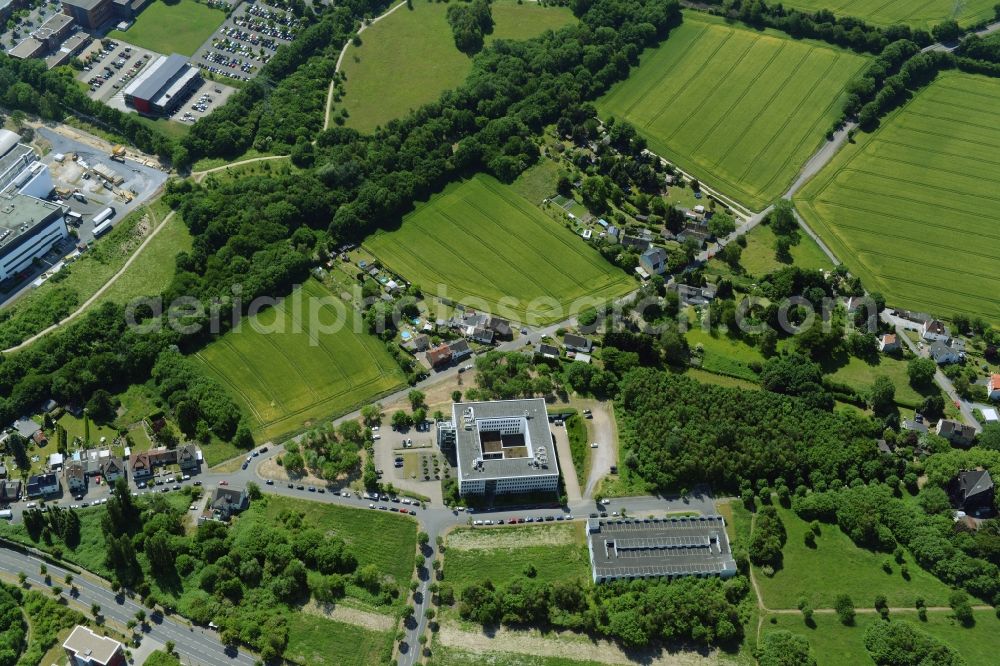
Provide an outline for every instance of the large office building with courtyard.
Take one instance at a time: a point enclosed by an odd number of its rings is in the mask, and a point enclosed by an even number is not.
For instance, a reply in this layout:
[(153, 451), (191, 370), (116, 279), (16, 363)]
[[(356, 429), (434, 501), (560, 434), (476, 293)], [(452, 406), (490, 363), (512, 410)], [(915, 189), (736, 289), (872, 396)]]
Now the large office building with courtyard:
[(732, 555), (724, 520), (721, 516), (696, 516), (637, 519), (591, 519), (588, 523), (588, 543), (594, 583), (625, 579), (700, 577), (720, 576), (724, 578), (734, 576), (738, 571)]
[(454, 450), (457, 461), (459, 489), (462, 496), (474, 496), (547, 492), (557, 492), (559, 482), (559, 469), (544, 399), (519, 399), (499, 401), (458, 403), (453, 404), (452, 422), (438, 423), (438, 443), (443, 451)]

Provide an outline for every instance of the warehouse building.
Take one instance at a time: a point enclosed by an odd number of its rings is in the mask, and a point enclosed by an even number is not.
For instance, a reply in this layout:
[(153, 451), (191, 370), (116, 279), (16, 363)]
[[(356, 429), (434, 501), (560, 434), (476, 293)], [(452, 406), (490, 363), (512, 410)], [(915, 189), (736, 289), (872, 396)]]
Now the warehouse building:
[(520, 494), (544, 492), (557, 492), (559, 479), (554, 440), (551, 434), (544, 400), (540, 398), (484, 402), (454, 403), (452, 421), (438, 424), (438, 442), (442, 450), (454, 449), (458, 468), (460, 495), (483, 495)]
[(593, 581), (597, 583), (626, 579), (697, 577), (719, 576), (726, 578), (736, 575), (737, 570), (726, 532), (724, 519), (720, 516), (697, 516), (637, 519), (588, 520), (588, 541)]
[(0, 281), (8, 279), (31, 265), (35, 259), (44, 255), (57, 243), (68, 236), (64, 215), (65, 211), (61, 206), (29, 196), (18, 194), (1, 194), (0, 199)]
[(141, 113), (152, 115), (168, 115), (174, 112), (185, 99), (201, 85), (202, 79), (198, 69), (190, 65), (186, 56), (175, 54), (168, 57), (162, 56), (149, 66), (124, 89), (125, 102)]

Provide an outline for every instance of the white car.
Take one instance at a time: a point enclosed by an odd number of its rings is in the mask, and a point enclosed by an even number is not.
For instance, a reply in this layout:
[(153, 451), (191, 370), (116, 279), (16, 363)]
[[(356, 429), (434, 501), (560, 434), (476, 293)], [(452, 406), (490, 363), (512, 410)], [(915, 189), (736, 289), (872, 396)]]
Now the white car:
[(380, 428), (380, 427), (376, 425), (377, 426), (373, 426), (371, 429), (372, 432), (375, 433), (379, 432)]
[(611, 501), (611, 500), (606, 498), (601, 500), (601, 504), (607, 506), (605, 505), (609, 505)]
[(373, 440), (377, 440), (376, 441), (381, 439), (381, 437), (380, 435), (376, 433), (377, 434), (373, 434)]
[(597, 442), (593, 442), (590, 446), (593, 450), (594, 449), (598, 448), (598, 444)]

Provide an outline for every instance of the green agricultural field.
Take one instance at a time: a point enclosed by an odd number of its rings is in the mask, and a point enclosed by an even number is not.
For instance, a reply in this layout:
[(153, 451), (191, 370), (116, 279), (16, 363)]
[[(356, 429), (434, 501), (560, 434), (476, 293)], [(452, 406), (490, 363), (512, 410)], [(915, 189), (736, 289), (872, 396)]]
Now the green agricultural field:
[(126, 32), (115, 30), (108, 34), (109, 38), (122, 41), (166, 55), (176, 53), (191, 57), (211, 36), (227, 17), (222, 10), (211, 8), (194, 0), (178, 0), (169, 4), (161, 0), (156, 0), (143, 10), (132, 26)]
[(391, 632), (377, 632), (361, 627), (333, 621), (305, 613), (297, 613), (288, 621), (289, 633), (285, 657), (289, 662), (306, 665), (325, 663), (346, 666), (377, 666), (386, 663), (392, 654), (393, 636)]
[(583, 524), (459, 529), (449, 534), (446, 540), (444, 570), (446, 579), (454, 584), (457, 593), (470, 584), (491, 580), (496, 585), (502, 585), (522, 576), (525, 568), (531, 563), (537, 570), (536, 580), (545, 581), (589, 581), (591, 576), (588, 551), (584, 539)]
[(845, 85), (868, 61), (862, 56), (815, 42), (792, 39), (776, 31), (756, 31), (727, 24), (720, 18), (686, 11), (683, 22), (660, 47), (645, 52), (631, 76), (598, 101), (597, 108), (603, 118), (614, 117), (627, 121), (649, 140), (650, 148), (712, 186), (758, 211), (786, 191), (806, 161), (824, 141), (824, 135), (841, 113)]
[(627, 275), (604, 260), (590, 245), (545, 215), (540, 209), (491, 177), (482, 175), (451, 185), (406, 217), (398, 231), (377, 232), (364, 246), (392, 270), (422, 288), (426, 296), (441, 296), (520, 321), (543, 324), (564, 319), (578, 298), (603, 302), (628, 293), (635, 285)]
[[(349, 47), (341, 68), (347, 77), (343, 107), (348, 111), (348, 125), (363, 132), (369, 132), (412, 110), (435, 100), (446, 90), (460, 86), (472, 69), (471, 58), (457, 50), (446, 16), (448, 4), (418, 0), (412, 3), (412, 9), (405, 6), (363, 32), (361, 47)], [(492, 5), (495, 26), (493, 34), (487, 37), (486, 44), (498, 39), (524, 40), (568, 24), (575, 19), (568, 7), (543, 7), (531, 2), (517, 3), (512, 0), (497, 0)]]
[(298, 430), (320, 419), (337, 415), (403, 385), (403, 373), (379, 341), (365, 333), (359, 317), (350, 307), (345, 306), (317, 281), (310, 279), (282, 302), (243, 322), (242, 326), (210, 344), (195, 355), (208, 371), (225, 385), (250, 417), (259, 439), (267, 439)]
[(786, 7), (810, 11), (826, 9), (840, 16), (851, 16), (876, 25), (887, 26), (904, 22), (912, 27), (929, 29), (947, 19), (956, 19), (962, 26), (993, 18), (995, 0), (928, 0), (921, 1), (905, 0), (790, 0), (784, 3)]
[[(783, 550), (783, 564), (771, 578), (754, 567), (755, 577), (766, 607), (772, 609), (796, 609), (799, 599), (804, 597), (815, 608), (832, 608), (838, 594), (849, 594), (857, 607), (873, 607), (875, 594), (885, 594), (890, 607), (914, 607), (916, 598), (923, 597), (928, 606), (947, 605), (950, 588), (915, 563), (911, 555), (906, 556), (910, 576), (909, 581), (903, 577), (891, 554), (876, 553), (858, 547), (835, 525), (823, 524), (814, 549), (805, 546), (804, 535), (810, 526), (789, 509), (777, 507), (787, 532), (787, 542)], [(745, 528), (738, 523), (748, 518), (747, 514), (734, 511), (736, 533)], [(892, 560), (892, 573), (885, 573), (881, 564), (887, 559)]]
[(869, 290), (882, 292), (891, 305), (942, 314), (963, 312), (996, 320), (1000, 314), (1000, 205), (1000, 192), (995, 184), (1000, 180), (1000, 162), (994, 150), (1000, 143), (1000, 80), (948, 71), (929, 86), (919, 91), (907, 105), (884, 120), (877, 131), (859, 136), (855, 145), (848, 145), (794, 198), (799, 212), (853, 273), (860, 276)]

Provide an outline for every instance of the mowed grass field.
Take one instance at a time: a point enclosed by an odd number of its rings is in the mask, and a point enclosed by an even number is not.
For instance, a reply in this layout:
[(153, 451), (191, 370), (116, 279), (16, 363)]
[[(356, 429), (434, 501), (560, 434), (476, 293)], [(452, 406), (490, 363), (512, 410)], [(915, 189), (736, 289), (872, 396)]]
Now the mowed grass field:
[(947, 71), (886, 120), (874, 133), (858, 135), (856, 144), (845, 146), (832, 162), (799, 193), (794, 201), (800, 213), (852, 272), (860, 276), (869, 290), (882, 292), (891, 305), (949, 316), (956, 311), (996, 319), (1000, 313), (1000, 184), (1000, 80)]
[(553, 582), (578, 580), (583, 584), (590, 580), (589, 557), (581, 523), (538, 526), (457, 529), (447, 536), (444, 566), (445, 579), (453, 584), (457, 593), (468, 585), (489, 580), (499, 586), (523, 576), (525, 568), (530, 564), (537, 569), (536, 580)]
[(811, 11), (826, 9), (840, 16), (851, 16), (876, 25), (888, 25), (904, 23), (913, 27), (929, 29), (947, 19), (956, 19), (962, 26), (992, 18), (995, 0), (831, 0), (790, 0), (784, 3), (785, 7)]
[(505, 317), (538, 325), (564, 319), (573, 301), (585, 297), (602, 302), (628, 293), (635, 284), (626, 274), (603, 259), (589, 244), (544, 214), (540, 209), (492, 177), (481, 174), (463, 182), (453, 184), (408, 215), (398, 230), (377, 233), (365, 242), (365, 247), (392, 270), (421, 287), (426, 296), (446, 295), (449, 299)]
[(122, 41), (166, 55), (174, 53), (188, 56), (192, 56), (223, 22), (227, 15), (221, 10), (211, 8), (194, 0), (178, 0), (169, 4), (161, 0), (156, 0), (141, 12), (133, 25), (126, 32), (115, 30), (108, 34), (109, 38)]
[(228, 388), (252, 420), (259, 441), (295, 431), (319, 419), (345, 412), (377, 396), (403, 385), (405, 376), (378, 340), (364, 332), (360, 317), (318, 282), (310, 279), (283, 301), (243, 322), (241, 327), (206, 346), (194, 356)]
[(683, 24), (658, 48), (644, 53), (636, 70), (596, 103), (602, 118), (617, 117), (630, 123), (648, 139), (650, 148), (713, 187), (758, 211), (786, 190), (810, 156), (823, 143), (825, 134), (841, 111), (845, 85), (867, 63), (867, 58), (815, 42), (794, 40), (774, 31), (758, 31), (727, 25), (721, 18), (685, 11)]
[(378, 666), (386, 663), (392, 654), (393, 636), (391, 632), (377, 632), (358, 626), (333, 621), (305, 613), (296, 613), (288, 622), (288, 643), (285, 656), (289, 662), (307, 666), (324, 663), (346, 666)]
[[(362, 46), (349, 47), (342, 65), (346, 77), (344, 106), (349, 114), (347, 125), (365, 133), (438, 98), (443, 91), (459, 86), (471, 72), (472, 60), (455, 47), (453, 35), (446, 17), (448, 3), (414, 0), (411, 10), (405, 5), (361, 34)], [(491, 4), (496, 28), (485, 40), (486, 44), (499, 39), (523, 40), (539, 35), (548, 29), (556, 29), (575, 20), (569, 7), (542, 7), (533, 2), (517, 3), (513, 0), (497, 0)]]

